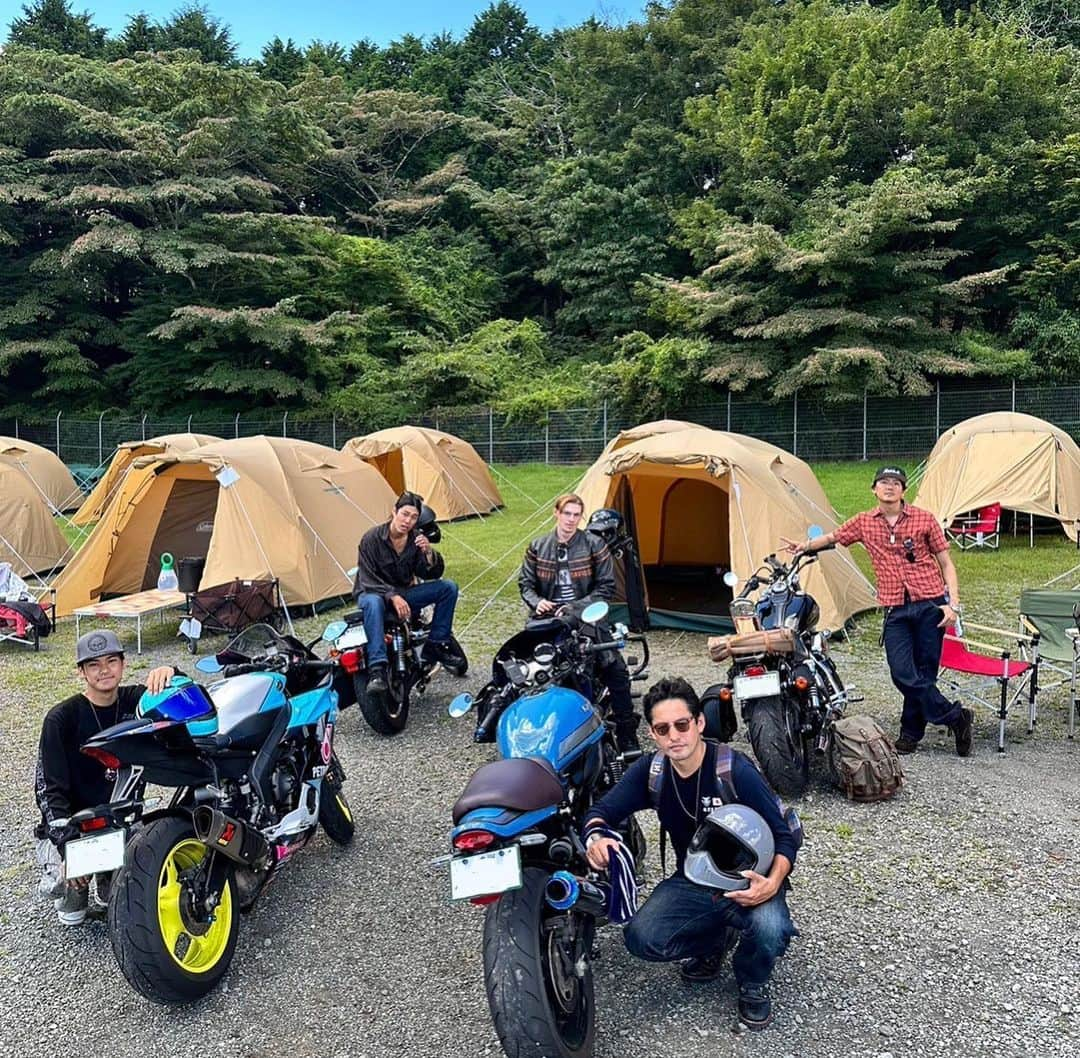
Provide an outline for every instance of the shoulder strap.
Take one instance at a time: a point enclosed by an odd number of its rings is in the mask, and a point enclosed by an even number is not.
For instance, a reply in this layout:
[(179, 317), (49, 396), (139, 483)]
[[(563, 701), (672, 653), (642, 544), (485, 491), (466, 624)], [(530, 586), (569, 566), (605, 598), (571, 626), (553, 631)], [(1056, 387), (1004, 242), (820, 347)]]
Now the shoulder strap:
[[(661, 751), (656, 751), (650, 762), (648, 781), (648, 790), (650, 802), (654, 810), (658, 809), (665, 768), (665, 757)], [(666, 828), (660, 822), (660, 858), (662, 875), (666, 877), (666, 841), (667, 835)]]
[(722, 798), (726, 804), (737, 802), (737, 796), (733, 781), (734, 751), (727, 743), (716, 743), (716, 749), (715, 770), (716, 778), (720, 788)]

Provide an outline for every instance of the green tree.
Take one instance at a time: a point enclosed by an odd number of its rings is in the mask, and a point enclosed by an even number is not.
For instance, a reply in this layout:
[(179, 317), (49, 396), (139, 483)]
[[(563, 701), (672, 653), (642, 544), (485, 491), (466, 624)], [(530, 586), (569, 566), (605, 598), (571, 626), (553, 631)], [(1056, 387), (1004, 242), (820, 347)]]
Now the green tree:
[(102, 54), (105, 46), (107, 31), (93, 24), (93, 16), (88, 10), (78, 14), (73, 12), (70, 0), (36, 0), (36, 2), (23, 5), (21, 17), (14, 18), (9, 25), (8, 43), (32, 48), (53, 50), (59, 53), (95, 56)]
[(256, 67), (262, 76), (288, 86), (292, 86), (300, 79), (306, 62), (304, 51), (295, 44), (291, 38), (285, 41), (276, 35), (272, 41), (262, 48)]
[(206, 7), (199, 4), (187, 4), (178, 9), (169, 19), (157, 25), (159, 41), (158, 47), (162, 50), (189, 49), (196, 51), (204, 62), (230, 65), (236, 63), (236, 45), (233, 40), (230, 28), (219, 19), (211, 15)]

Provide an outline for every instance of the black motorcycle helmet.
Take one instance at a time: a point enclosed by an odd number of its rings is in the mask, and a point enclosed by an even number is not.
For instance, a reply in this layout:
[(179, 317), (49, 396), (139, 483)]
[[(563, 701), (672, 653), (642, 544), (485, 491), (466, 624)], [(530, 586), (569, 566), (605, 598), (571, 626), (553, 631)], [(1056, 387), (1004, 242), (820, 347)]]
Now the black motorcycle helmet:
[(426, 504), (421, 504), (420, 515), (415, 527), (416, 531), (421, 533), (433, 544), (439, 543), (441, 539), (441, 530), (433, 510)]
[(592, 513), (586, 525), (587, 531), (596, 534), (609, 543), (621, 532), (624, 519), (620, 512), (611, 508), (600, 508)]

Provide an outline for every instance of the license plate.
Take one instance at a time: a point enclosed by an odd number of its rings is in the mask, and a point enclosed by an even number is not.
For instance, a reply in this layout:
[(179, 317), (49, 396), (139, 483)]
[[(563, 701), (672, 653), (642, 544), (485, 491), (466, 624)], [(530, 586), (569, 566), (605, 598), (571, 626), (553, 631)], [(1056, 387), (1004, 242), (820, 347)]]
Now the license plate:
[(341, 635), (336, 642), (336, 647), (340, 650), (357, 646), (362, 646), (368, 642), (365, 630), (362, 626), (356, 626), (351, 628)]
[(734, 682), (734, 693), (737, 699), (743, 700), (771, 696), (778, 696), (780, 692), (780, 678), (778, 672), (769, 672), (762, 675), (752, 676), (736, 676)]
[(125, 834), (123, 830), (111, 830), (85, 838), (68, 841), (65, 846), (65, 869), (67, 878), (76, 878), (95, 873), (117, 870), (123, 863), (125, 844)]
[(522, 884), (522, 874), (519, 846), (513, 845), (505, 848), (466, 857), (458, 857), (451, 860), (450, 867), (451, 899), (458, 900), (479, 896), (496, 894), (520, 888)]

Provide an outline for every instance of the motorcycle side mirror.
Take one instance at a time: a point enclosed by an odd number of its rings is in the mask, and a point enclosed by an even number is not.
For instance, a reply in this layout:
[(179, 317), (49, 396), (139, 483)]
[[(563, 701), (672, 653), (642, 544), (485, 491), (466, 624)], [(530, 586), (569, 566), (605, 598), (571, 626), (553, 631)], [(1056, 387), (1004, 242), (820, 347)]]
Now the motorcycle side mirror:
[(324, 630), (321, 637), (323, 641), (330, 643), (335, 641), (347, 630), (348, 626), (344, 620), (336, 620), (329, 623)]
[(457, 719), (467, 715), (471, 710), (473, 703), (473, 698), (471, 694), (467, 693), (463, 693), (456, 696), (449, 704), (448, 711), (450, 717)]
[(556, 654), (554, 646), (549, 643), (540, 643), (534, 648), (533, 655), (536, 662), (542, 665), (546, 666), (550, 665), (554, 662)]
[(733, 571), (729, 570), (723, 574), (723, 583), (730, 588), (733, 588), (737, 586), (739, 582), (737, 575)]
[(607, 603), (601, 600), (591, 603), (582, 611), (581, 620), (584, 624), (594, 625), (604, 620), (609, 611), (609, 607)]
[(814, 524), (807, 529), (807, 539), (812, 540), (824, 535), (824, 530), (820, 525)]
[(211, 657), (207, 656), (199, 659), (195, 664), (195, 668), (199, 671), (208, 674), (213, 674), (220, 673), (223, 667), (216, 657)]

